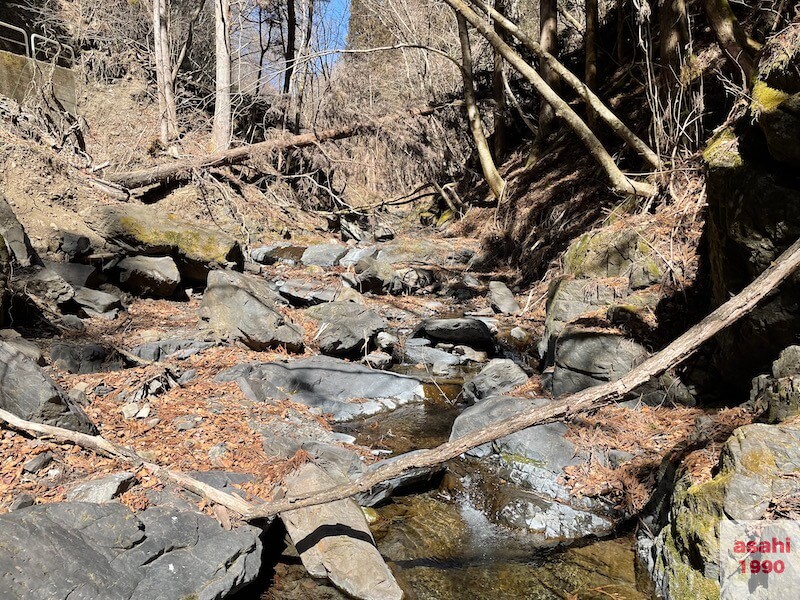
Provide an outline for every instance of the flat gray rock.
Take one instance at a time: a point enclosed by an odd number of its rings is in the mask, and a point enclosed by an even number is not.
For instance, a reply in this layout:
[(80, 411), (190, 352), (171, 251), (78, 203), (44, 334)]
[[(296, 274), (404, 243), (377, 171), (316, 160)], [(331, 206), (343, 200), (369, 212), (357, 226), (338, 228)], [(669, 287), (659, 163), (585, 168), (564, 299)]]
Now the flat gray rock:
[(184, 359), (196, 354), (205, 349), (215, 346), (215, 342), (201, 340), (181, 338), (171, 338), (152, 342), (148, 342), (137, 346), (131, 349), (131, 353), (144, 360), (153, 361), (157, 361), (169, 359)]
[(0, 580), (0, 597), (10, 599), (46, 598), (50, 600), (141, 600), (189, 598), (216, 600), (232, 595), (257, 577), (261, 563), (261, 546), (258, 529), (247, 526), (226, 532), (213, 518), (194, 512), (183, 512), (161, 508), (150, 508), (137, 516), (117, 502), (103, 504), (65, 502), (28, 507), (0, 516), (0, 570), (4, 575)]
[(103, 503), (110, 502), (120, 494), (127, 490), (134, 479), (133, 473), (127, 472), (120, 472), (104, 477), (92, 480), (78, 485), (67, 493), (67, 500), (77, 502)]
[(494, 339), (488, 327), (483, 321), (472, 318), (455, 318), (453, 319), (430, 319), (423, 321), (416, 335), (428, 338), (438, 342), (444, 342), (467, 345), (476, 348), (492, 348), (494, 344)]
[(498, 313), (509, 314), (518, 314), (521, 309), (510, 289), (503, 282), (497, 281), (491, 281), (488, 286), (489, 288), (489, 296), (492, 308)]
[(415, 378), (371, 369), (362, 365), (346, 362), (335, 358), (319, 356), (290, 362), (276, 362), (237, 366), (222, 372), (216, 379), (220, 381), (236, 381), (248, 397), (256, 401), (281, 400), (285, 398), (308, 405), (318, 414), (330, 414), (334, 421), (342, 421), (393, 409), (402, 404), (423, 399), (424, 394), (421, 382)]
[(47, 375), (41, 368), (29, 358), (4, 342), (0, 342), (0, 407), (24, 419), (92, 434), (96, 432), (94, 426), (80, 407), (74, 404), (68, 397)]
[(58, 368), (73, 374), (88, 374), (118, 370), (126, 367), (128, 363), (114, 349), (93, 343), (84, 344), (73, 342), (59, 342), (51, 346), (50, 355), (52, 364)]
[(346, 245), (331, 243), (325, 244), (318, 244), (310, 246), (306, 249), (301, 258), (301, 262), (305, 265), (313, 266), (330, 267), (335, 266), (342, 257), (347, 253), (348, 249)]
[[(327, 577), (332, 584), (350, 596), (360, 600), (400, 600), (405, 596), (376, 547), (362, 510), (352, 499), (346, 499), (326, 504), (284, 512), (280, 515), (307, 571), (312, 577)], [(306, 463), (297, 471), (285, 478), (285, 485), (287, 496), (297, 495), (316, 490), (327, 489), (345, 480), (342, 475), (338, 481), (312, 463)]]
[(107, 318), (114, 318), (123, 307), (120, 298), (116, 295), (105, 292), (84, 287), (80, 287), (75, 290), (74, 297), (75, 302), (79, 305), (88, 316), (99, 316)]

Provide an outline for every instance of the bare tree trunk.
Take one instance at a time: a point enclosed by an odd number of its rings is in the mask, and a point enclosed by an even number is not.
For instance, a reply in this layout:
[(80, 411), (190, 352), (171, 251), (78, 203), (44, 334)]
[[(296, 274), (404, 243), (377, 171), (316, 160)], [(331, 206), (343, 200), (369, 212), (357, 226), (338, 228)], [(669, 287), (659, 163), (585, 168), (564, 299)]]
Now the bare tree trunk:
[[(504, 78), (503, 74), (504, 66), (504, 62), (499, 53), (495, 51), (493, 59), (494, 60), (493, 69), (492, 82), (494, 105), (493, 115), (494, 127), (493, 140), (494, 156), (497, 161), (501, 161), (506, 149), (506, 131), (505, 118), (507, 106), (505, 94)], [(505, 8), (502, 0), (495, 0), (495, 9), (498, 13), (505, 14)], [(503, 30), (499, 25), (495, 24), (495, 31), (501, 38), (505, 39)]]
[(755, 68), (755, 61), (749, 50), (749, 46), (747, 36), (735, 16), (727, 0), (704, 0), (705, 11), (710, 24), (720, 46), (730, 62), (741, 70), (744, 76), (745, 87), (749, 87), (749, 83)]
[[(293, 96), (293, 102), (295, 107), (294, 114), (294, 133), (300, 133), (301, 115), (304, 97), (309, 68), (309, 64), (306, 60), (299, 72), (295, 67), (294, 76), (296, 81), (295, 92)], [(314, 0), (306, 0), (307, 5), (305, 26), (300, 51), (297, 59), (301, 61), (310, 55), (313, 31), (314, 4)]]
[(226, 149), (230, 146), (232, 127), (231, 87), (231, 64), (230, 31), (229, 23), (230, 17), (230, 0), (215, 0), (215, 45), (216, 71), (215, 94), (215, 108), (213, 124), (211, 146), (213, 152)]
[(430, 115), (443, 108), (453, 106), (461, 103), (447, 103), (440, 105), (413, 109), (398, 113), (394, 113), (373, 121), (351, 124), (342, 127), (300, 135), (288, 136), (217, 152), (205, 156), (174, 161), (135, 171), (113, 173), (108, 176), (108, 181), (132, 189), (154, 184), (190, 179), (194, 170), (211, 168), (241, 163), (256, 155), (267, 155), (272, 151), (293, 148), (302, 148), (315, 145), (321, 142), (347, 138), (363, 133), (376, 131), (387, 125), (396, 125), (401, 119)]
[(284, 70), (283, 93), (285, 97), (285, 108), (282, 119), (282, 126), (285, 130), (289, 118), (290, 100), (289, 96), (291, 89), (291, 85), (296, 63), (296, 40), (297, 22), (296, 15), (295, 0), (286, 0), (287, 14), (287, 34), (286, 45), (284, 51)]
[(153, 0), (154, 49), (159, 110), (159, 121), (160, 139), (163, 144), (168, 144), (170, 140), (177, 136), (178, 131), (177, 124), (177, 115), (174, 92), (169, 44), (168, 23), (168, 0)]
[[(557, 56), (559, 51), (558, 39), (557, 0), (540, 0), (539, 6), (540, 10), (540, 29), (539, 44), (544, 51), (553, 56)], [(554, 110), (548, 103), (542, 103), (539, 118), (539, 136), (536, 143), (545, 142), (551, 131), (554, 118)], [(551, 65), (542, 62), (539, 69), (541, 77), (549, 87), (553, 89), (556, 93), (560, 93), (559, 79)]]
[(747, 314), (800, 266), (800, 240), (788, 249), (761, 275), (743, 290), (663, 349), (619, 379), (554, 400), (543, 406), (528, 409), (432, 449), (411, 453), (369, 472), (353, 482), (320, 491), (314, 491), (297, 496), (262, 504), (245, 517), (250, 520), (271, 516), (287, 510), (322, 504), (349, 497), (368, 490), (379, 483), (392, 479), (412, 469), (433, 466), (455, 458), (473, 448), (535, 425), (564, 419), (621, 400), (647, 382), (679, 364), (694, 353), (703, 343)]
[(194, 28), (196, 26), (205, 4), (205, 0), (200, 0), (189, 22), (187, 35), (173, 68), (171, 77), (174, 88), (180, 68), (187, 54), (190, 50), (192, 45)]
[[(586, 10), (585, 61), (585, 82), (589, 89), (593, 91), (597, 91), (597, 73), (599, 14), (598, 0), (586, 0), (585, 5)], [(594, 128), (596, 119), (595, 113), (590, 104), (587, 104), (587, 120), (590, 127)]]
[(464, 96), (468, 122), (477, 151), (484, 178), (496, 199), (501, 198), (505, 182), (499, 174), (494, 163), (489, 146), (484, 133), (482, 120), (476, 102), (473, 78), (473, 69), (472, 56), (466, 19), (458, 12), (456, 13), (462, 57), (462, 71), (464, 90)]
[(577, 77), (539, 44), (522, 31), (517, 25), (492, 9), (472, 0), (473, 6), (486, 12), (500, 25), (520, 41), (544, 63), (545, 63), (581, 97), (586, 103), (591, 105), (600, 118), (607, 124), (614, 133), (622, 139), (654, 168), (659, 168), (661, 164), (659, 158), (647, 144), (637, 136)]
[(666, 80), (674, 85), (680, 83), (680, 74), (686, 47), (689, 42), (689, 31), (685, 0), (662, 0), (659, 10), (659, 28), (660, 46), (659, 51), (661, 64)]

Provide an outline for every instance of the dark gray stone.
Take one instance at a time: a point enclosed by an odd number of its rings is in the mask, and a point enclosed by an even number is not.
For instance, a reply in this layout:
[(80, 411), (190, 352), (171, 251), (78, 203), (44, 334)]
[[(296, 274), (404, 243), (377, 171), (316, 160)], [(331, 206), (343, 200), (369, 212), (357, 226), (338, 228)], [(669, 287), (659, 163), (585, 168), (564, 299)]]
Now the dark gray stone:
[(0, 407), (24, 419), (75, 430), (85, 433), (95, 433), (95, 429), (83, 411), (69, 399), (45, 373), (40, 367), (27, 357), (0, 341)]
[(294, 306), (303, 307), (335, 301), (338, 292), (333, 288), (324, 283), (298, 279), (290, 279), (282, 284), (279, 289), (279, 294)]
[(515, 363), (509, 359), (493, 359), (471, 380), (462, 387), (462, 396), (468, 402), (473, 403), (490, 397), (505, 394), (529, 380), (527, 374)]
[(320, 244), (309, 246), (302, 255), (301, 262), (306, 265), (326, 267), (331, 267), (336, 265), (340, 259), (346, 254), (348, 250), (347, 246), (331, 243)]
[(33, 458), (27, 461), (23, 465), (23, 470), (29, 473), (35, 473), (37, 472), (46, 466), (52, 461), (53, 457), (52, 452), (43, 452), (38, 454)]
[(101, 279), (95, 267), (94, 266), (75, 263), (68, 263), (46, 260), (42, 260), (45, 266), (56, 273), (69, 284), (74, 288), (83, 287), (95, 287), (101, 283)]
[(230, 271), (217, 270), (209, 273), (207, 287), (203, 297), (201, 312), (202, 318), (201, 327), (240, 341), (253, 350), (263, 350), (281, 345), (291, 350), (298, 350), (303, 346), (304, 331), (299, 326), (287, 321), (276, 308), (277, 295), (266, 282), (255, 277)]
[(323, 354), (335, 356), (346, 356), (363, 355), (366, 349), (372, 345), (377, 334), (385, 329), (389, 325), (382, 317), (373, 311), (359, 304), (337, 301), (316, 306), (306, 310), (306, 315), (319, 322), (319, 327), (316, 339)]
[(80, 484), (70, 490), (67, 494), (67, 501), (80, 502), (103, 503), (110, 502), (119, 495), (126, 491), (134, 480), (134, 473), (126, 472), (120, 472)]
[(198, 353), (208, 348), (215, 346), (215, 342), (192, 339), (175, 338), (171, 338), (142, 344), (132, 348), (130, 352), (141, 359), (149, 361), (157, 361), (171, 359), (181, 360)]
[(39, 262), (38, 257), (32, 247), (29, 239), (24, 229), (18, 220), (13, 210), (6, 200), (4, 196), (0, 193), (0, 237), (5, 241), (5, 245), (10, 252), (13, 263), (17, 266), (22, 267), (26, 267)]
[(75, 290), (74, 300), (88, 316), (98, 316), (113, 319), (123, 307), (120, 298), (114, 294), (82, 287)]
[(118, 370), (126, 367), (128, 363), (113, 349), (95, 343), (84, 344), (69, 342), (60, 342), (53, 345), (50, 352), (51, 361), (55, 367), (73, 374), (88, 374)]
[(331, 414), (334, 421), (341, 421), (393, 409), (402, 404), (422, 399), (424, 395), (421, 383), (415, 378), (371, 369), (367, 367), (333, 358), (320, 356), (289, 362), (277, 362), (238, 366), (224, 371), (216, 377), (218, 381), (236, 381), (248, 397), (256, 401), (281, 400), (285, 398), (308, 405), (318, 414)]
[(81, 598), (88, 600), (150, 600), (157, 598), (221, 599), (231, 595), (256, 578), (261, 564), (259, 530), (247, 526), (226, 532), (210, 516), (153, 507), (136, 516), (119, 503), (98, 504), (77, 502), (67, 502), (33, 506), (0, 516), (0, 570), (7, 575), (0, 579), (0, 595), (4, 598), (46, 598), (55, 600)]
[(74, 298), (77, 294), (76, 290), (63, 279), (58, 273), (51, 269), (35, 265), (16, 271), (10, 285), (19, 293), (35, 296), (48, 304), (62, 305)]
[(418, 331), (415, 335), (425, 337), (436, 341), (467, 345), (476, 348), (494, 348), (494, 339), (489, 329), (485, 323), (477, 319), (471, 318), (455, 318), (453, 319), (431, 319), (423, 321)]
[(167, 298), (174, 295), (180, 283), (180, 274), (177, 266), (171, 257), (134, 256), (123, 259), (117, 266), (120, 285), (126, 290), (134, 294), (162, 298)]
[(361, 292), (368, 292), (376, 294), (395, 293), (395, 282), (397, 273), (392, 265), (388, 262), (367, 256), (362, 258), (355, 264), (354, 268), (356, 276), (346, 280), (356, 289)]
[(255, 262), (266, 265), (271, 265), (278, 261), (281, 257), (283, 251), (294, 246), (289, 242), (278, 242), (278, 243), (266, 245), (255, 249), (250, 252), (250, 256)]
[(555, 349), (555, 367), (553, 375), (552, 392), (555, 397), (576, 392), (594, 386), (618, 379), (646, 359), (648, 354), (645, 348), (633, 341), (616, 334), (569, 326), (557, 339)]

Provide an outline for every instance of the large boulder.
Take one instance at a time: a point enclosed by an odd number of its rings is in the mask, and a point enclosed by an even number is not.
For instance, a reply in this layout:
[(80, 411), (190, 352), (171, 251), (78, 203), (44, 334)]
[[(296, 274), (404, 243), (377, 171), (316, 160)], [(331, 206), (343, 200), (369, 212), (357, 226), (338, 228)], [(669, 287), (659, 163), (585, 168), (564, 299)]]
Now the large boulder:
[[(280, 515), (307, 571), (312, 577), (326, 577), (349, 596), (361, 600), (401, 600), (404, 596), (391, 571), (379, 553), (361, 508), (351, 498), (321, 505), (284, 512)], [(341, 474), (335, 479), (313, 463), (307, 463), (283, 481), (287, 496), (303, 494), (316, 490), (323, 490), (348, 480)]]
[(317, 414), (330, 414), (333, 421), (342, 421), (393, 409), (408, 402), (421, 400), (424, 396), (421, 382), (415, 378), (371, 369), (364, 366), (329, 357), (320, 356), (289, 362), (276, 362), (237, 366), (222, 372), (216, 379), (223, 381), (236, 381), (248, 397), (255, 401), (263, 401), (288, 399), (305, 404)]
[(131, 256), (124, 259), (117, 265), (121, 287), (133, 294), (161, 298), (173, 296), (180, 282), (180, 273), (172, 257)]
[(800, 414), (800, 346), (791, 346), (782, 352), (777, 360), (773, 364), (771, 373), (757, 376), (753, 379), (750, 400), (756, 410), (763, 412), (767, 422), (774, 423), (781, 422)]
[(81, 598), (88, 600), (149, 600), (155, 598), (190, 598), (216, 600), (231, 596), (258, 576), (261, 563), (261, 545), (258, 528), (245, 526), (227, 532), (212, 518), (198, 513), (152, 508), (134, 516), (125, 506), (114, 502), (103, 504), (68, 502), (34, 506), (0, 515), (0, 570), (6, 575), (0, 579), (0, 596), (4, 598), (46, 598), (54, 600)]
[(202, 300), (201, 314), (202, 318), (201, 327), (240, 341), (252, 349), (261, 351), (277, 346), (284, 346), (291, 350), (298, 350), (303, 346), (304, 332), (302, 328), (286, 320), (276, 307), (282, 301), (277, 293), (264, 280), (248, 275), (225, 270), (218, 270), (209, 273), (207, 287)]
[(523, 384), (528, 380), (527, 374), (513, 361), (509, 359), (493, 359), (472, 379), (463, 386), (462, 395), (465, 401), (472, 403), (497, 395), (502, 395)]
[(429, 319), (422, 322), (415, 335), (420, 337), (424, 337), (439, 342), (467, 345), (474, 348), (481, 348), (492, 349), (494, 345), (494, 338), (488, 327), (483, 321), (472, 318), (454, 318), (450, 319)]
[(688, 472), (677, 470), (674, 483), (668, 486), (672, 493), (666, 500), (664, 514), (649, 516), (639, 536), (639, 550), (653, 576), (657, 592), (668, 598), (693, 598), (714, 599), (720, 597), (720, 530), (738, 521), (766, 519), (771, 505), (784, 499), (796, 497), (800, 492), (800, 483), (795, 475), (800, 464), (800, 427), (784, 425), (752, 424), (737, 429), (724, 446), (716, 475), (708, 481), (694, 482)]
[[(562, 482), (565, 468), (590, 459), (578, 452), (574, 444), (564, 437), (567, 428), (562, 422), (534, 426), (467, 451), (467, 455), (481, 460), (485, 477), (493, 479), (487, 486), (492, 492), (486, 502), (489, 513), (495, 520), (512, 527), (528, 529), (544, 540), (563, 539), (574, 539), (609, 533), (623, 515), (610, 504), (600, 499), (575, 497)], [(450, 437), (451, 441), (473, 432), (504, 421), (523, 411), (545, 406), (550, 400), (496, 396), (478, 403), (462, 412), (455, 420)]]
[(0, 407), (24, 419), (86, 433), (95, 433), (95, 428), (83, 411), (69, 399), (67, 395), (55, 384), (35, 362), (5, 342), (0, 342)]
[(84, 212), (84, 218), (97, 232), (108, 240), (132, 252), (149, 255), (171, 255), (184, 277), (192, 281), (204, 282), (210, 269), (225, 267), (242, 268), (244, 259), (241, 247), (235, 239), (219, 230), (182, 219), (175, 214), (167, 213), (155, 207), (127, 204), (96, 206)]
[(347, 253), (348, 247), (341, 244), (331, 243), (320, 244), (309, 246), (302, 255), (301, 260), (304, 265), (326, 267), (331, 267), (337, 265), (340, 259)]
[(343, 356), (364, 355), (365, 351), (372, 345), (378, 333), (386, 329), (388, 324), (381, 316), (366, 307), (350, 302), (337, 301), (312, 307), (306, 310), (306, 314), (320, 324), (316, 337), (322, 353), (334, 356)]

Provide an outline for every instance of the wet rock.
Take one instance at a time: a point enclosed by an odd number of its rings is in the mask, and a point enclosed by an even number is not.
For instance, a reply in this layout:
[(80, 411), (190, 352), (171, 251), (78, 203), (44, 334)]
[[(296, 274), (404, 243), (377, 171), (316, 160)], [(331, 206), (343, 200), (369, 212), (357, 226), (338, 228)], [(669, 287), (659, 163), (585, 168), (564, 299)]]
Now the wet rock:
[(518, 314), (521, 310), (511, 290), (507, 287), (505, 283), (498, 281), (491, 281), (488, 286), (489, 288), (489, 296), (492, 308), (498, 313), (507, 314)]
[(319, 328), (315, 338), (318, 342), (322, 353), (333, 356), (347, 356), (362, 355), (374, 342), (376, 335), (389, 325), (380, 315), (365, 307), (354, 303), (337, 301), (316, 306), (306, 310), (306, 314), (319, 323)]
[(700, 597), (719, 597), (720, 546), (719, 533), (723, 520), (744, 521), (762, 519), (770, 506), (776, 499), (793, 497), (800, 493), (800, 484), (795, 477), (786, 475), (795, 472), (800, 464), (800, 430), (796, 426), (752, 424), (736, 429), (723, 448), (717, 474), (709, 481), (694, 484), (687, 473), (679, 470), (668, 487), (673, 491), (667, 499), (667, 514), (648, 521), (648, 527), (639, 531), (653, 531), (654, 538), (642, 533), (639, 537), (639, 551), (653, 576), (657, 592), (669, 598)]
[(238, 242), (218, 229), (201, 226), (195, 222), (186, 221), (155, 206), (126, 205), (114, 205), (94, 206), (82, 213), (87, 222), (101, 235), (110, 241), (130, 251), (148, 255), (169, 255), (174, 259), (183, 277), (191, 281), (205, 282), (210, 269), (229, 267), (241, 269), (243, 265), (243, 253)]
[(126, 290), (134, 294), (159, 298), (167, 298), (174, 295), (180, 283), (180, 274), (174, 260), (170, 257), (133, 256), (124, 259), (117, 265), (120, 285)]
[(220, 271), (209, 272), (207, 287), (203, 297), (201, 312), (202, 319), (201, 327), (238, 340), (254, 350), (263, 350), (281, 345), (291, 350), (298, 350), (303, 346), (304, 332), (302, 328), (286, 320), (276, 308), (277, 295), (264, 281), (254, 277), (229, 271)]
[(472, 379), (463, 386), (462, 393), (464, 400), (471, 404), (492, 396), (502, 395), (527, 382), (528, 376), (516, 363), (508, 359), (493, 359)]
[(197, 513), (173, 511), (162, 508), (151, 508), (136, 516), (119, 503), (96, 504), (79, 502), (65, 502), (31, 507), (0, 516), (0, 569), (9, 576), (0, 579), (0, 597), (23, 598), (137, 600), (156, 598), (226, 598), (255, 579), (261, 564), (261, 546), (257, 529), (248, 526), (226, 532), (213, 518)]
[(103, 503), (110, 502), (119, 495), (126, 491), (134, 480), (134, 475), (129, 472), (120, 472), (104, 477), (92, 480), (81, 484), (68, 491), (67, 496), (67, 501), (78, 502)]
[(432, 365), (436, 364), (448, 366), (454, 366), (462, 363), (461, 357), (455, 355), (440, 349), (426, 346), (410, 344), (408, 340), (402, 351), (401, 358), (403, 363), (415, 365)]
[(641, 345), (620, 335), (576, 327), (571, 327), (564, 330), (556, 342), (555, 355), (555, 369), (553, 375), (552, 392), (555, 397), (576, 392), (587, 388), (618, 379), (647, 358), (647, 352)]
[(87, 316), (92, 317), (97, 316), (108, 319), (114, 319), (123, 308), (120, 298), (116, 295), (101, 291), (83, 287), (75, 290), (74, 301), (80, 306), (82, 310)]
[[(280, 515), (307, 571), (312, 577), (327, 577), (335, 586), (354, 598), (365, 600), (380, 600), (403, 599), (403, 593), (377, 549), (362, 511), (354, 501), (347, 499), (327, 504), (285, 512)], [(312, 463), (307, 463), (284, 480), (288, 496), (329, 488), (338, 482)]]
[(0, 407), (24, 419), (74, 430), (86, 433), (95, 433), (95, 429), (84, 412), (67, 397), (36, 363), (3, 342), (0, 343)]
[[(468, 451), (468, 455), (479, 458), (495, 482), (489, 486), (499, 491), (497, 497), (490, 501), (493, 517), (502, 523), (515, 527), (522, 527), (538, 534), (544, 539), (576, 539), (610, 532), (622, 516), (610, 503), (597, 499), (575, 497), (562, 482), (565, 467), (578, 464), (590, 458), (579, 454), (575, 446), (563, 436), (567, 429), (563, 423), (552, 423), (531, 427)], [(461, 413), (454, 422), (450, 439), (453, 440), (489, 425), (501, 422), (521, 412), (546, 405), (550, 399), (527, 399), (496, 396), (478, 403)], [(500, 481), (507, 482), (498, 487)]]
[(494, 339), (488, 327), (483, 321), (472, 318), (456, 318), (452, 319), (431, 319), (423, 321), (415, 335), (425, 337), (435, 341), (466, 345), (480, 349), (492, 349), (494, 345)]
[(177, 360), (182, 360), (194, 355), (208, 348), (215, 346), (215, 342), (194, 339), (178, 338), (170, 338), (146, 343), (133, 347), (130, 352), (141, 359), (148, 361)]
[(278, 362), (243, 365), (224, 371), (216, 379), (220, 381), (236, 381), (248, 397), (255, 401), (281, 400), (286, 398), (308, 405), (316, 414), (331, 414), (334, 421), (341, 421), (394, 409), (399, 405), (424, 398), (424, 393), (420, 382), (415, 378), (371, 369), (367, 367), (333, 358), (320, 356), (289, 362)]
[(51, 361), (55, 367), (73, 374), (88, 374), (118, 370), (127, 367), (127, 362), (113, 349), (95, 343), (84, 344), (69, 342), (60, 342), (52, 345), (50, 353)]
[(309, 246), (302, 255), (301, 261), (304, 265), (308, 265), (324, 267), (331, 267), (337, 265), (339, 260), (348, 252), (348, 247), (341, 244), (328, 243), (326, 244), (320, 244)]
[[(372, 507), (384, 502), (398, 493), (413, 488), (418, 488), (432, 483), (445, 470), (441, 464), (430, 467), (419, 467), (408, 470), (399, 476), (375, 485), (368, 490), (354, 497), (360, 506)], [(401, 454), (382, 460), (362, 469), (363, 473), (369, 473), (394, 462), (423, 452), (423, 450), (416, 450), (408, 453)]]

